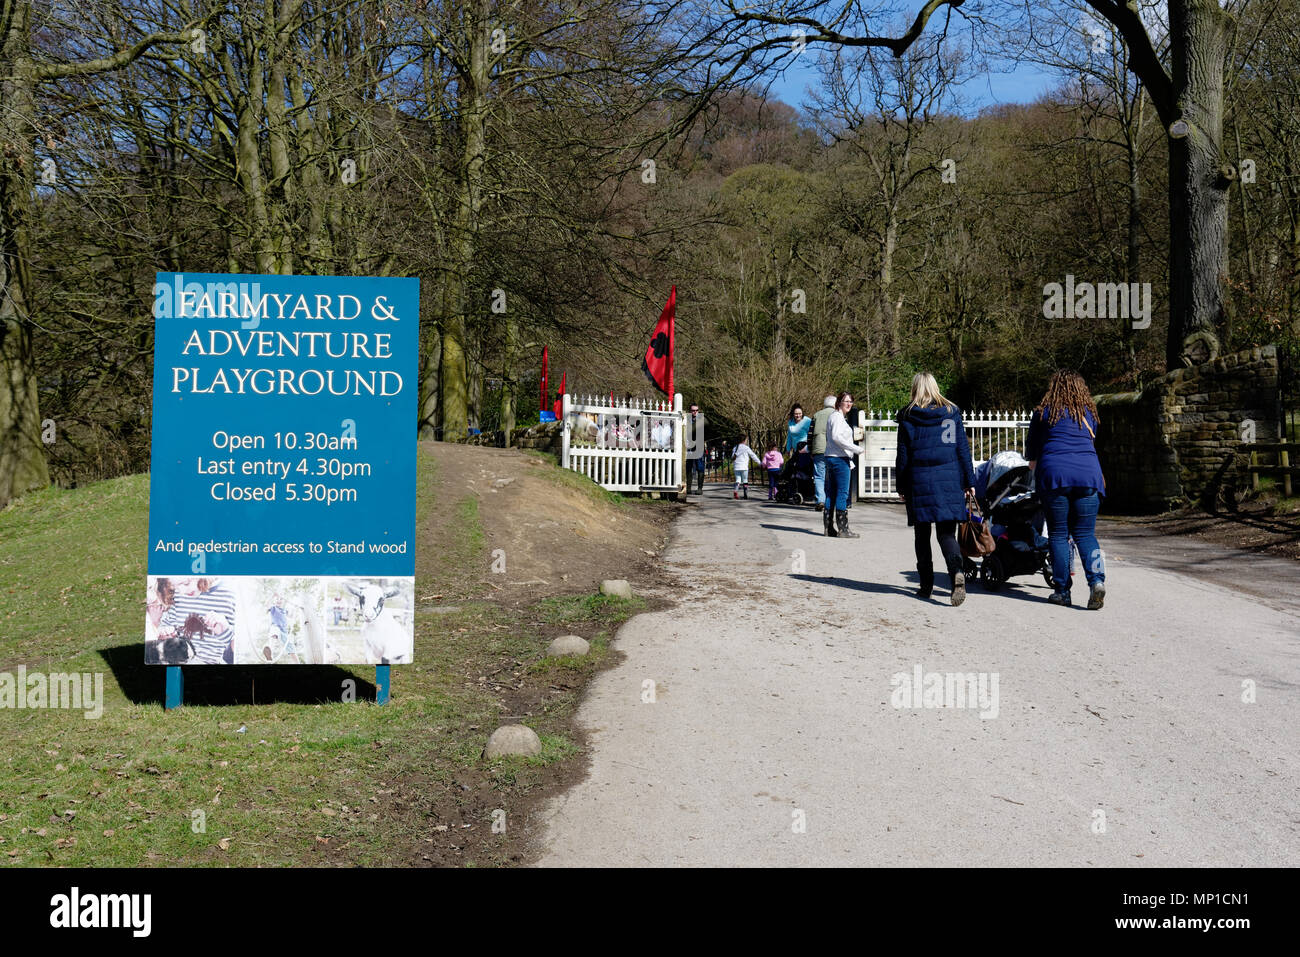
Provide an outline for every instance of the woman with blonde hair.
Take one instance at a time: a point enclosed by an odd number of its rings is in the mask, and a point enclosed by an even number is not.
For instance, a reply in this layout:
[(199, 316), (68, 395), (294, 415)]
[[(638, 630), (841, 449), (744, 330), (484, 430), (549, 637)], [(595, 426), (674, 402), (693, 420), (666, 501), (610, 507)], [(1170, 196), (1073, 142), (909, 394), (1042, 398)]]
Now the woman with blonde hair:
[(1101, 609), (1105, 596), (1104, 559), (1094, 531), (1105, 482), (1094, 444), (1100, 417), (1085, 381), (1077, 372), (1058, 371), (1052, 375), (1045, 393), (1032, 415), (1026, 443), (1026, 457), (1035, 472), (1035, 485), (1048, 519), (1050, 553), (1055, 590), (1048, 600), (1055, 604), (1070, 607), (1072, 559), (1070, 540), (1075, 544), (1082, 559), (1090, 592), (1088, 610)]
[(974, 474), (969, 447), (960, 410), (943, 396), (933, 375), (921, 371), (913, 377), (910, 403), (899, 413), (896, 476), (898, 492), (906, 504), (908, 524), (914, 527), (914, 542), (919, 580), (918, 597), (929, 599), (934, 585), (933, 557), (930, 538), (933, 525), (950, 578), (950, 603), (956, 607), (965, 600), (965, 580), (960, 549), (956, 539), (956, 524), (966, 518), (966, 495), (974, 493)]

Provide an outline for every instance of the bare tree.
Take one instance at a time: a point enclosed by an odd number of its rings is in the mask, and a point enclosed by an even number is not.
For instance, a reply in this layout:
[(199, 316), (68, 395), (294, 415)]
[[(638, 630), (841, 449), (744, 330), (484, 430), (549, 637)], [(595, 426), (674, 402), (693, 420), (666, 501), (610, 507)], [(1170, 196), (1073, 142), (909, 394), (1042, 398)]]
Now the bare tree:
[(904, 233), (946, 202), (944, 176), (954, 183), (957, 164), (965, 158), (957, 152), (961, 133), (945, 112), (955, 109), (954, 87), (961, 82), (964, 67), (962, 53), (933, 40), (916, 42), (898, 58), (873, 48), (840, 50), (822, 59), (823, 92), (814, 98), (814, 109), (826, 133), (860, 160), (863, 176), (850, 179), (856, 185), (862, 179), (870, 195), (867, 201), (850, 202), (841, 212), (843, 226), (863, 237), (874, 249), (872, 285), (875, 314), (886, 354), (897, 355), (900, 347), (900, 314), (905, 300), (897, 278), (900, 244), (910, 240)]
[[(33, 296), (30, 273), (30, 223), (36, 186), (36, 147), (40, 124), (35, 107), (37, 90), (44, 85), (118, 70), (165, 45), (191, 43), (195, 23), (176, 31), (149, 33), (121, 46), (113, 36), (100, 38), (98, 54), (79, 59), (65, 59), (34, 47), (31, 0), (0, 0), (0, 199), (0, 507), (16, 495), (47, 485), (50, 480), (42, 442), (33, 341), (34, 320), (28, 308)], [(53, 10), (39, 27), (46, 38), (63, 29), (70, 35), (81, 35), (68, 24), (56, 24)], [(42, 167), (46, 179), (57, 176), (57, 162)]]
[[(1095, 15), (1116, 27), (1128, 50), (1128, 68), (1142, 81), (1169, 140), (1170, 269), (1170, 325), (1165, 351), (1170, 368), (1218, 354), (1218, 330), (1224, 319), (1223, 283), (1227, 273), (1227, 192), (1238, 177), (1237, 167), (1226, 159), (1223, 140), (1225, 74), (1235, 33), (1236, 12), (1250, 0), (1221, 4), (1219, 0), (1166, 0), (1161, 11), (1138, 0), (1085, 0)], [(908, 29), (895, 37), (879, 32), (877, 11), (858, 3), (778, 2), (749, 4), (743, 9), (728, 0), (730, 12), (739, 20), (758, 27), (781, 27), (786, 34), (752, 42), (751, 50), (765, 50), (793, 41), (879, 48), (901, 56), (943, 9), (940, 29), (946, 30), (954, 14), (961, 15), (964, 0), (928, 0), (919, 10)], [(1020, 0), (1026, 21), (1014, 29), (1032, 30), (1039, 4)]]

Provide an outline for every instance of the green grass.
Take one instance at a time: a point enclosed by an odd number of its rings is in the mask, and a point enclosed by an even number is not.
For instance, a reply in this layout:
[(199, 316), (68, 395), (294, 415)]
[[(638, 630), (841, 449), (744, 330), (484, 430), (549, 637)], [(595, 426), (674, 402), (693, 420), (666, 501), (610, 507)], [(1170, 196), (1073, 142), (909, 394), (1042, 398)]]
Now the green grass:
[(542, 748), (541, 753), (535, 756), (514, 756), (495, 758), (488, 762), (497, 781), (502, 784), (516, 784), (526, 768), (544, 768), (567, 759), (579, 753), (578, 746), (563, 735), (539, 734), (539, 738)]
[(558, 596), (541, 600), (533, 607), (539, 623), (575, 629), (581, 627), (590, 647), (586, 656), (543, 657), (529, 666), (529, 673), (543, 675), (559, 671), (587, 675), (598, 669), (608, 656), (610, 642), (619, 625), (645, 607), (645, 600), (635, 596), (629, 600), (598, 594)]
[(143, 598), (147, 536), (148, 476), (131, 476), (70, 491), (48, 489), (16, 501), (0, 513), (0, 668), (10, 668), (17, 663), (51, 660), (84, 666), (96, 658), (95, 650), (118, 641), (143, 640), (144, 609)]
[(457, 508), (457, 516), (461, 542), (460, 551), (464, 554), (478, 554), (485, 546), (485, 537), (478, 509), (478, 500), (472, 496), (466, 498), (460, 502)]
[[(582, 675), (597, 668), (615, 626), (641, 605), (594, 596), (549, 599), (536, 609), (510, 610), (471, 597), (453, 610), (417, 603), (415, 664), (394, 668), (392, 703), (381, 709), (368, 700), (372, 668), (187, 668), (187, 706), (170, 714), (161, 708), (163, 669), (142, 664), (148, 476), (133, 476), (69, 491), (47, 490), (16, 502), (0, 514), (0, 670), (87, 671), (103, 675), (104, 712), (97, 721), (70, 710), (0, 710), (0, 866), (276, 865), (313, 863), (400, 864), (411, 862), (413, 844), (462, 801), (474, 828), (489, 828), (480, 788), (502, 807), (539, 783), (547, 768), (575, 753), (565, 722), (576, 705)], [(495, 675), (527, 680), (533, 667), (564, 668), (574, 687), (529, 720), (544, 741), (542, 755), (525, 761), (485, 762), (480, 753), (501, 712), (499, 699), (487, 688)], [(455, 504), (453, 522), (426, 545), (425, 559), (450, 576), (487, 563), (486, 545), (475, 499)], [(536, 625), (584, 624), (594, 634), (593, 655), (576, 661), (548, 662)], [(422, 453), (417, 510), (421, 530), (434, 503), (431, 459)], [(467, 862), (492, 865), (506, 860), (503, 853), (471, 856)], [(343, 702), (343, 684), (354, 680), (359, 701)]]
[(579, 490), (597, 501), (623, 508), (627, 506), (628, 498), (619, 493), (607, 490), (587, 477), (571, 470), (559, 467), (557, 458), (553, 453), (532, 449), (521, 449), (526, 454), (540, 459), (552, 467), (539, 473), (559, 486)]
[(568, 625), (612, 618), (624, 619), (646, 606), (643, 598), (624, 599), (600, 594), (549, 597), (538, 602), (536, 608), (542, 620), (549, 624)]

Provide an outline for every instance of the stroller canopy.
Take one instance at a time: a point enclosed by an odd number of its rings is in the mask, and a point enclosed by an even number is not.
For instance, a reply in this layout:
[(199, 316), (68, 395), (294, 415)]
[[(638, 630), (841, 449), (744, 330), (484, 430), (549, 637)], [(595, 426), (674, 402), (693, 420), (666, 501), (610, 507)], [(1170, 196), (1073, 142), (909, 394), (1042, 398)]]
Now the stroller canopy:
[(986, 507), (995, 507), (1000, 504), (1011, 504), (1032, 498), (1034, 494), (1033, 474), (1026, 459), (1018, 451), (1008, 450), (997, 453), (976, 469), (976, 494)]

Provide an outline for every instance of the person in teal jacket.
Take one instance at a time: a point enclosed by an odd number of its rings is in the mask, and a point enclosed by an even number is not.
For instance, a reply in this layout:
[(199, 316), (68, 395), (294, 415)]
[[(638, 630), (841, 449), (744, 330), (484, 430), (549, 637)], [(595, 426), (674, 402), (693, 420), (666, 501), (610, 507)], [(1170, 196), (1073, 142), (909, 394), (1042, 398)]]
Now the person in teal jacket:
[(787, 438), (784, 450), (787, 455), (793, 454), (798, 448), (801, 442), (807, 442), (812, 419), (804, 415), (802, 407), (796, 403), (791, 408), (787, 424)]

